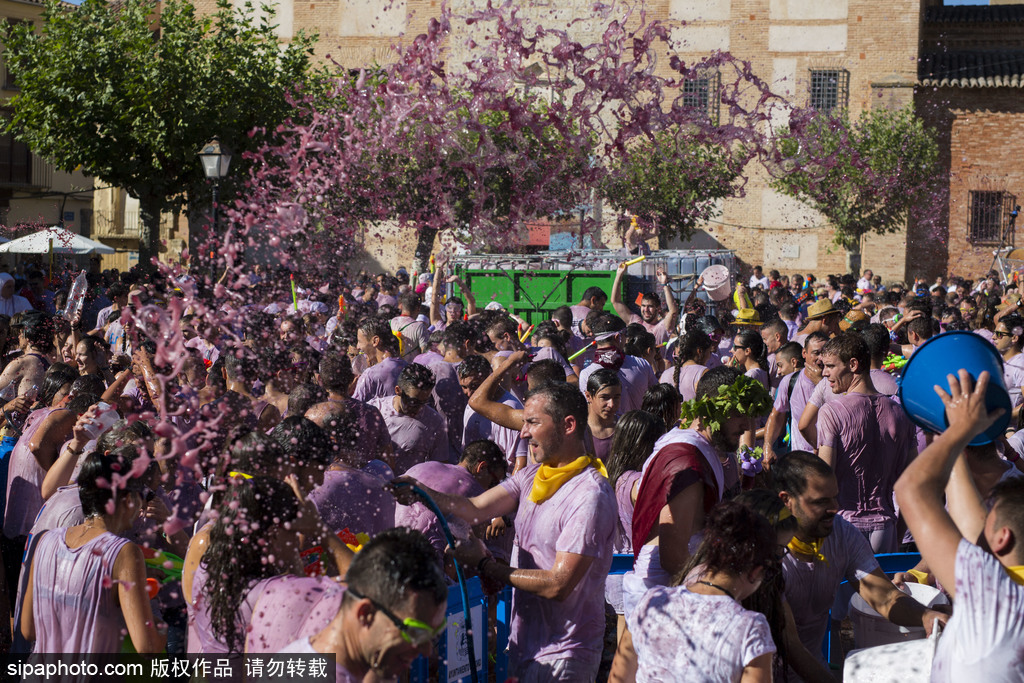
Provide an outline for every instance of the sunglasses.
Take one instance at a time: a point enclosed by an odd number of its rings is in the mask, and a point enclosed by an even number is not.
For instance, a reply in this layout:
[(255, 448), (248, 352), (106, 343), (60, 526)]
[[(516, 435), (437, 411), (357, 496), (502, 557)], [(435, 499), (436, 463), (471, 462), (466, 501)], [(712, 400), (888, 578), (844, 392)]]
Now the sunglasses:
[(405, 641), (418, 648), (435, 641), (443, 634), (446, 628), (447, 622), (445, 621), (435, 629), (424, 622), (410, 618), (400, 619), (390, 611), (372, 598), (368, 598), (350, 586), (346, 590), (358, 599), (369, 599), (372, 605), (389, 619), (399, 630)]
[(995, 338), (1009, 337), (1013, 337), (1013, 333), (1009, 332), (1000, 331), (996, 331), (992, 333)]

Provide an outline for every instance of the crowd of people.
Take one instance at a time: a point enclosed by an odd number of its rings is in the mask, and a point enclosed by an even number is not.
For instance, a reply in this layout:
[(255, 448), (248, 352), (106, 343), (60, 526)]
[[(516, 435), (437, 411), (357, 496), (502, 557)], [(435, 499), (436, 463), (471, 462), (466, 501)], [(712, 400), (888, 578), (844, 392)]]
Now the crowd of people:
[[(634, 308), (623, 301), (626, 264), (620, 265), (610, 292), (594, 287), (530, 323), (493, 301), (480, 306), (469, 288), (441, 262), (432, 274), (380, 273), (286, 290), (278, 273), (251, 276), (216, 310), (200, 306), (194, 279), (158, 273), (91, 271), (83, 306), (66, 306), (70, 277), (0, 275), (2, 540), (0, 645), (16, 653), (295, 653), (333, 653), (339, 681), (387, 680), (400, 675), (444, 633), (448, 589), (456, 580), (455, 562), (492, 594), (511, 585), (510, 672), (520, 683), (597, 680), (604, 656), (609, 613), (617, 614), (611, 681), (834, 681), (838, 675), (823, 656), (822, 643), (846, 611), (844, 581), (885, 619), (902, 626), (942, 629), (931, 675), (933, 681), (1024, 680), (1024, 470), (1023, 465), (1024, 320), (1018, 288), (996, 277), (886, 285), (870, 271), (824, 279), (755, 269), (716, 307), (695, 287), (683, 293), (661, 269)], [(935, 435), (914, 424), (899, 402), (900, 362), (935, 335), (967, 330), (991, 342), (1004, 360), (1004, 377), (951, 375), (940, 389), (949, 428)], [(1012, 399), (1011, 429), (991, 445), (967, 445), (1001, 416), (985, 408), (988, 385), (1001, 380)], [(910, 582), (929, 583), (953, 597), (952, 611), (924, 607), (900, 589)], [(883, 573), (875, 554), (919, 551), (920, 564), (893, 577)], [(615, 553), (634, 556), (630, 572), (608, 576)], [(423, 495), (441, 510), (458, 542), (452, 545)]]

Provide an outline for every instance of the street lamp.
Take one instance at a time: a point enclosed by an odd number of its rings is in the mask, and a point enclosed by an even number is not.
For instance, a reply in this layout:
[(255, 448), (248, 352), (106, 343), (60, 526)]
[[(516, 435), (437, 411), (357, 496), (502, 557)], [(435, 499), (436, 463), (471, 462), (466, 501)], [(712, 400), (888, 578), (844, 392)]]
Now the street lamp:
[[(204, 173), (207, 178), (213, 181), (212, 188), (212, 222), (214, 235), (218, 235), (218, 219), (219, 185), (220, 179), (227, 175), (231, 159), (231, 151), (219, 141), (219, 138), (215, 137), (201, 149), (198, 155), (202, 163)], [(211, 266), (213, 257), (211, 252)]]

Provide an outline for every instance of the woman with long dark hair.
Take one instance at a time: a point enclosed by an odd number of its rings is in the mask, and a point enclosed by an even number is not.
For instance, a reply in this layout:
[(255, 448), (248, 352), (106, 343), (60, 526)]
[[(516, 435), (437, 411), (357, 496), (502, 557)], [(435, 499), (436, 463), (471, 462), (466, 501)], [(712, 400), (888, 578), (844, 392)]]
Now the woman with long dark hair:
[(708, 368), (707, 364), (715, 346), (710, 336), (701, 329), (694, 328), (687, 331), (680, 340), (677, 347), (673, 366), (665, 371), (660, 378), (660, 382), (670, 384), (677, 388), (684, 401), (694, 400), (696, 393), (696, 385)]
[[(610, 483), (615, 493), (618, 505), (618, 525), (613, 544), (613, 552), (619, 554), (632, 554), (632, 515), (644, 463), (652, 454), (655, 443), (666, 431), (664, 421), (658, 416), (642, 410), (634, 410), (626, 413), (617, 421), (606, 465)], [(608, 576), (605, 593), (606, 599), (618, 616), (618, 636), (624, 631), (625, 625), (622, 597), (622, 574)]]
[(588, 453), (604, 461), (608, 454), (615, 428), (622, 391), (621, 381), (616, 371), (603, 368), (592, 373), (588, 379), (585, 394), (588, 404), (588, 429), (585, 436), (585, 443)]
[(727, 501), (716, 506), (707, 516), (702, 543), (671, 586), (657, 586), (647, 591), (627, 620), (628, 629), (620, 640), (609, 681), (616, 683), (627, 681), (700, 681), (729, 683), (771, 680), (772, 657), (776, 650), (767, 621), (762, 614), (745, 609), (740, 603), (755, 593), (765, 580), (770, 580), (781, 570), (779, 537), (766, 519), (741, 503)]
[[(777, 651), (772, 668), (775, 681), (788, 681), (787, 669), (792, 668), (804, 681), (833, 682), (832, 674), (801, 644), (791, 609), (784, 599), (785, 581), (781, 571), (764, 581), (758, 590), (742, 602), (744, 608), (764, 615), (768, 622)], [(734, 500), (750, 508), (768, 521), (777, 532), (780, 547), (787, 546), (797, 528), (797, 521), (779, 497), (766, 489), (753, 489), (739, 494)]]
[(303, 575), (297, 534), (300, 517), (300, 501), (291, 487), (280, 480), (267, 477), (230, 478), (227, 493), (219, 508), (219, 515), (210, 532), (208, 546), (192, 582), (193, 599), (189, 605), (189, 653), (217, 653), (242, 652), (245, 640), (245, 630), (265, 580), (283, 574)]

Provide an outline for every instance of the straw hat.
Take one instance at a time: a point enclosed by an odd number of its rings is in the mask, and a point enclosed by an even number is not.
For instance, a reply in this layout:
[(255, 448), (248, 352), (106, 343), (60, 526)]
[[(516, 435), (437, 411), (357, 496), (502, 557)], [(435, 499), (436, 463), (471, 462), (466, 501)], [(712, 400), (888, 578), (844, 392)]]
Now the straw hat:
[(869, 321), (868, 317), (863, 311), (857, 310), (849, 310), (839, 323), (840, 330), (847, 331), (851, 329), (860, 330), (864, 329), (867, 325)]
[(813, 303), (808, 309), (808, 314), (805, 320), (815, 320), (824, 318), (830, 315), (840, 313), (833, 306), (832, 302), (828, 299), (824, 298)]
[(737, 314), (734, 321), (734, 325), (763, 325), (758, 312), (756, 309), (748, 308), (743, 308), (738, 310)]

